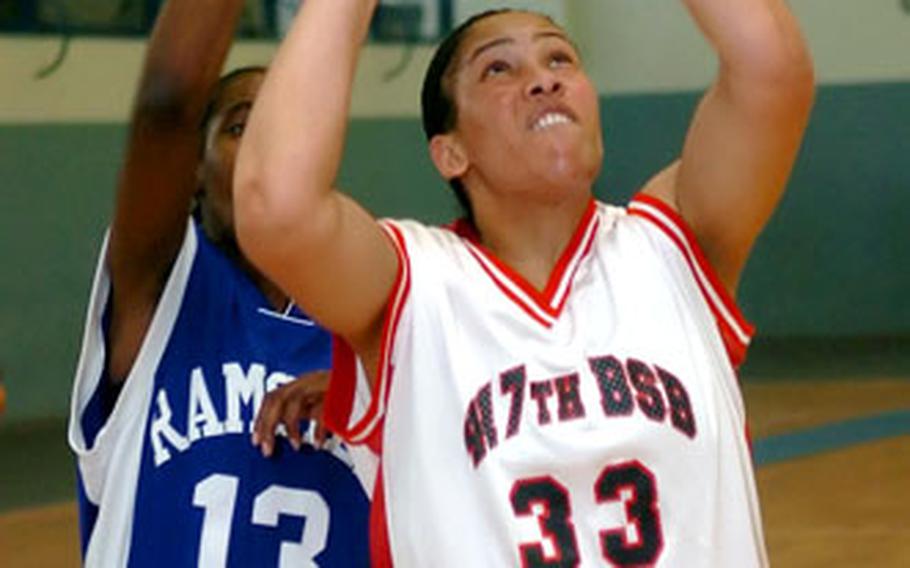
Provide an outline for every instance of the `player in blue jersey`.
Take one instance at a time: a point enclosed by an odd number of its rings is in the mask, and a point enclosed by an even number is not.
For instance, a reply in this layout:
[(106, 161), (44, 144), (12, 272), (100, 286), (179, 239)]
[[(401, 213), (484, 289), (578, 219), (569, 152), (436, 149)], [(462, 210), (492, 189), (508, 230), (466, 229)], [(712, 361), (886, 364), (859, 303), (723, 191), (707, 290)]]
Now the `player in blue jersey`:
[[(368, 499), (345, 448), (300, 446), (300, 431), (290, 431), (293, 446), (280, 437), (265, 459), (249, 440), (257, 409), (266, 395), (296, 377), (327, 369), (330, 363), (330, 337), (290, 303), (285, 294), (255, 270), (238, 251), (233, 230), (231, 189), (234, 160), (250, 107), (263, 79), (263, 69), (244, 69), (216, 82), (244, 1), (240, 0), (171, 0), (164, 5), (151, 38), (133, 114), (111, 228), (102, 251), (94, 281), (72, 401), (68, 440), (78, 458), (82, 541), (85, 566), (366, 566)], [(319, 389), (326, 375), (309, 375)]]

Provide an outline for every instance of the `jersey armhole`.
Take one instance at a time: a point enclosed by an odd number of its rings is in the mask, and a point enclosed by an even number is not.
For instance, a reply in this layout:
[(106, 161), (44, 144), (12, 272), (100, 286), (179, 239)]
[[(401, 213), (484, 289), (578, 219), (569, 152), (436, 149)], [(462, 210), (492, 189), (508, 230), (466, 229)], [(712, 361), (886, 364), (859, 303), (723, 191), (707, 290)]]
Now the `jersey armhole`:
[(410, 292), (410, 263), (404, 239), (400, 229), (391, 221), (382, 221), (381, 226), (391, 242), (399, 260), (398, 272), (390, 292), (384, 317), (376, 381), (371, 390), (366, 410), (359, 416), (355, 415), (359, 381), (365, 380), (365, 372), (356, 355), (347, 343), (336, 336), (333, 345), (332, 376), (326, 397), (324, 419), (328, 428), (352, 444), (366, 444), (376, 453), (380, 452), (382, 425), (392, 380), (393, 370), (391, 359), (392, 350), (403, 310)]
[[(108, 237), (106, 233), (98, 260), (86, 315), (78, 363), (72, 387), (67, 432), (68, 443), (76, 458), (86, 498), (92, 503), (99, 504), (106, 479), (134, 466), (137, 472), (141, 446), (124, 440), (141, 441), (146, 418), (150, 410), (155, 373), (168, 344), (168, 340), (179, 314), (197, 255), (198, 244), (192, 223), (188, 223), (183, 242), (138, 353), (118, 396), (109, 412), (102, 410), (100, 395), (105, 377), (107, 342), (104, 331), (103, 319), (111, 292), (111, 285), (106, 263)], [(117, 449), (127, 444), (132, 451), (126, 457)], [(86, 417), (86, 411), (95, 415)]]
[(629, 214), (642, 218), (665, 234), (681, 253), (697, 285), (715, 320), (730, 361), (736, 370), (745, 359), (747, 349), (756, 328), (745, 318), (734, 300), (722, 284), (713, 267), (708, 261), (689, 226), (678, 213), (658, 198), (640, 193), (633, 197), (628, 208)]

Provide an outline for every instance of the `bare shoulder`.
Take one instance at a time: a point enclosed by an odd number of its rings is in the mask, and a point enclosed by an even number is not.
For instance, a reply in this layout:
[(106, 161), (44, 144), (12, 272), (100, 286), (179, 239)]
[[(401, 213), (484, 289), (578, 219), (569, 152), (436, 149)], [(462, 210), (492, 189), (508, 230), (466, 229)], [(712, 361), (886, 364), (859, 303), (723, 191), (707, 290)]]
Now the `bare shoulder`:
[(679, 159), (675, 161), (659, 171), (648, 180), (641, 189), (641, 193), (660, 199), (664, 203), (675, 211), (679, 211), (676, 195), (676, 182), (680, 163)]

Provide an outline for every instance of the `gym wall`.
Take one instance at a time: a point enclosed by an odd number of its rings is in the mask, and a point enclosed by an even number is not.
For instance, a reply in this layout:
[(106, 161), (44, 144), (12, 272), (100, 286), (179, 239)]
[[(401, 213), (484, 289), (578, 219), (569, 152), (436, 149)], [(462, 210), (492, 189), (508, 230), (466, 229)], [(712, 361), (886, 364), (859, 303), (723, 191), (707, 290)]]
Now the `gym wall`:
[[(778, 337), (896, 336), (910, 334), (910, 259), (907, 244), (910, 197), (910, 170), (906, 166), (910, 136), (910, 19), (897, 0), (791, 0), (813, 49), (820, 85), (814, 114), (787, 195), (759, 242), (741, 283), (740, 302), (762, 335)], [(142, 40), (76, 37), (59, 69), (44, 80), (34, 77), (57, 53), (59, 38), (0, 34), (0, 306), (0, 370), (10, 394), (5, 422), (65, 416), (94, 260), (110, 213), (129, 107), (142, 58)], [(694, 104), (713, 74), (714, 61), (678, 2), (654, 2), (566, 0), (555, 10), (582, 48), (588, 68), (601, 93), (606, 153), (604, 172), (595, 188), (600, 198), (623, 203), (652, 173), (676, 157)], [(374, 44), (366, 49), (357, 82), (346, 156), (339, 183), (379, 215), (409, 216), (440, 223), (457, 214), (453, 199), (429, 163), (417, 115), (419, 84), (429, 56), (429, 48)], [(228, 66), (269, 61), (275, 42), (240, 41)], [(404, 56), (412, 59), (396, 75)]]

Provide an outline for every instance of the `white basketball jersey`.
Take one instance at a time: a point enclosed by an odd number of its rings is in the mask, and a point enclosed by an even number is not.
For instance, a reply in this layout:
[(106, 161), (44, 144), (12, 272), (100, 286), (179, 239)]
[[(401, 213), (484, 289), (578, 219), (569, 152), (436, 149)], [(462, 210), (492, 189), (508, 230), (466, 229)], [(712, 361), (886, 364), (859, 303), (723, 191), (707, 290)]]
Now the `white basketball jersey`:
[(543, 292), (537, 291), (469, 236), (404, 220), (384, 223), (401, 257), (401, 272), (390, 301), (373, 401), (367, 412), (353, 417), (341, 408), (352, 364), (338, 361), (331, 413), (347, 427), (346, 436), (356, 442), (368, 442), (382, 457), (373, 506), (373, 563), (380, 566), (613, 566), (746, 567), (767, 565), (742, 401), (735, 373), (753, 331), (715, 277), (682, 219), (659, 200), (640, 194), (625, 209), (592, 202)]

